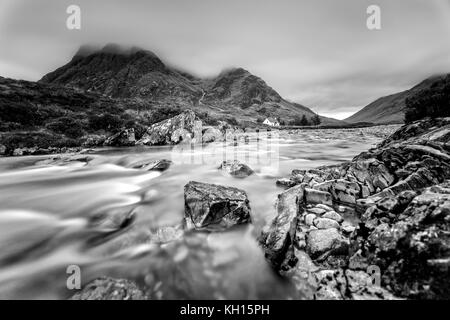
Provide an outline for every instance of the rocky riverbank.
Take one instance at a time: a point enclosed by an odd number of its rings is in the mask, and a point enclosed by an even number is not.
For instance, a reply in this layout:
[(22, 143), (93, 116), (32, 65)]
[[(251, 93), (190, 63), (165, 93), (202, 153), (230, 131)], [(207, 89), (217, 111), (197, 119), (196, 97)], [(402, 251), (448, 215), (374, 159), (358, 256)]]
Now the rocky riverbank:
[(450, 173), (450, 118), (423, 120), (404, 126), (377, 147), (357, 156), (350, 162), (335, 166), (322, 167), (309, 171), (294, 170), (289, 178), (278, 180), (278, 184), (289, 188), (279, 196), (277, 206), (278, 214), (264, 230), (259, 240), (267, 257), (277, 272), (296, 281), (306, 280), (316, 288), (312, 296), (316, 299), (387, 299), (396, 298), (446, 299), (450, 298), (448, 282), (450, 257), (449, 235), (450, 219), (449, 185)]
[[(307, 170), (294, 170), (290, 177), (278, 180), (277, 184), (287, 189), (278, 196), (275, 217), (263, 230), (258, 240), (271, 267), (297, 289), (291, 298), (314, 299), (445, 299), (450, 297), (446, 280), (449, 276), (450, 152), (450, 118), (420, 121), (404, 126), (376, 147), (343, 164)], [(251, 223), (251, 205), (244, 190), (199, 182), (190, 182), (184, 187), (185, 217), (179, 225), (154, 232), (147, 242), (159, 245), (171, 244), (175, 248), (182, 247), (184, 242), (195, 237)], [(88, 283), (73, 299), (107, 299), (111, 297), (111, 288), (121, 287), (116, 297), (130, 299), (150, 298), (154, 296), (130, 281), (105, 278)], [(236, 162), (224, 162), (217, 169), (240, 179), (252, 174), (252, 170), (244, 164)]]

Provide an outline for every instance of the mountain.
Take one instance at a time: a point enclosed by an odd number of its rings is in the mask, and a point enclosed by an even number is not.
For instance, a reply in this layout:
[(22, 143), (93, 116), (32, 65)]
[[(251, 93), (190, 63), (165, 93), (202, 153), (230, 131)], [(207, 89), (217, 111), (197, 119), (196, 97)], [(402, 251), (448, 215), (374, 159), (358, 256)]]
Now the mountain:
[(152, 52), (136, 48), (132, 48), (126, 51), (115, 45), (107, 45), (101, 50), (92, 52), (90, 48), (82, 47), (69, 63), (44, 76), (39, 82), (63, 85), (98, 92), (114, 98), (140, 98), (153, 101), (162, 100), (169, 100), (175, 103), (182, 104), (186, 101), (192, 101), (201, 96), (203, 91), (193, 82), (194, 77), (188, 78), (181, 73), (168, 67)]
[(411, 98), (419, 92), (430, 88), (438, 81), (442, 79), (446, 75), (441, 75), (428, 78), (412, 88), (408, 90), (380, 98), (371, 103), (353, 115), (343, 121), (351, 123), (364, 122), (370, 122), (379, 124), (398, 123), (403, 123), (406, 109), (406, 99)]
[[(233, 117), (239, 120), (255, 121), (259, 118), (272, 117), (277, 117), (287, 122), (296, 116), (305, 116), (309, 119), (316, 115), (312, 110), (299, 104), (290, 102), (284, 99), (260, 78), (241, 68), (237, 68), (224, 71), (214, 79), (201, 79), (168, 66), (152, 52), (136, 48), (124, 49), (114, 45), (108, 45), (100, 50), (88, 47), (82, 47), (69, 63), (44, 76), (39, 82), (43, 83), (63, 85), (100, 93), (113, 98), (139, 99), (161, 106), (178, 106), (182, 108), (189, 108), (214, 118), (226, 118)], [(324, 124), (336, 123), (337, 119), (321, 118)]]

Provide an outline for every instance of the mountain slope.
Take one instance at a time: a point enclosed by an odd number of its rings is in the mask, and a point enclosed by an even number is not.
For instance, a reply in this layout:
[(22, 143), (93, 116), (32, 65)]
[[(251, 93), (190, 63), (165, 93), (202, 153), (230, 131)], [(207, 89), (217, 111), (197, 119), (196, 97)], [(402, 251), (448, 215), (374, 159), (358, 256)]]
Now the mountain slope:
[[(278, 93), (261, 79), (247, 71), (241, 68), (234, 69), (223, 72), (216, 78), (205, 80), (199, 79), (185, 72), (181, 72), (167, 66), (152, 52), (135, 48), (124, 50), (115, 45), (109, 45), (100, 50), (96, 50), (86, 47), (82, 47), (69, 63), (43, 77), (40, 82), (81, 88), (90, 91), (95, 91), (114, 98), (126, 98), (143, 100), (163, 107), (168, 106), (179, 106), (184, 109), (189, 108), (217, 119), (234, 117), (238, 120), (256, 121), (258, 118), (277, 117), (286, 122), (291, 121), (292, 117), (305, 115), (310, 120), (315, 114), (312, 110), (304, 106), (284, 100)], [(334, 122), (334, 119), (323, 118), (324, 123)]]
[(223, 72), (214, 79), (204, 82), (204, 86), (205, 94), (200, 104), (209, 106), (224, 113), (232, 112), (235, 117), (247, 119), (265, 118), (268, 117), (280, 118), (286, 122), (290, 121), (293, 117), (305, 115), (309, 119), (316, 115), (311, 109), (299, 104), (290, 102), (284, 99), (262, 79), (254, 75), (242, 68), (236, 68)]
[(379, 124), (396, 123), (403, 123), (405, 114), (406, 104), (405, 102), (407, 98), (410, 98), (422, 90), (432, 87), (434, 83), (446, 76), (441, 75), (439, 76), (434, 76), (427, 79), (410, 89), (405, 91), (380, 98), (368, 105), (353, 115), (346, 119), (343, 120), (350, 123), (363, 122), (370, 122)]
[(82, 47), (69, 63), (44, 76), (39, 82), (64, 85), (101, 93), (114, 98), (142, 98), (148, 100), (170, 100), (182, 104), (186, 101), (194, 100), (202, 94), (202, 90), (189, 79), (180, 73), (168, 67), (152, 52), (134, 48), (124, 51), (113, 45), (108, 45), (99, 51), (92, 52)]

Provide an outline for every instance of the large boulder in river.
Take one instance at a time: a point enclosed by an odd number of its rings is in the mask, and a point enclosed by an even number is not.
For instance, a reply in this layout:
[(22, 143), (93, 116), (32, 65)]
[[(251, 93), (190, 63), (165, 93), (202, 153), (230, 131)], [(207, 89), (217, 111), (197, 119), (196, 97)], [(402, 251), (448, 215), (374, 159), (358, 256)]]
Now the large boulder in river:
[[(181, 142), (188, 142), (198, 138), (201, 139), (201, 134), (200, 121), (197, 121), (195, 113), (191, 110), (187, 110), (174, 117), (152, 125), (148, 128), (143, 136), (136, 144), (141, 145), (160, 145), (177, 144)], [(197, 133), (200, 137), (194, 137)]]
[(228, 161), (223, 161), (219, 168), (221, 170), (237, 178), (244, 178), (249, 176), (253, 174), (254, 172), (249, 166), (239, 161), (235, 160), (226, 160)]
[(242, 190), (232, 187), (228, 187), (212, 184), (196, 182), (191, 181), (184, 187), (185, 209), (185, 216), (186, 228), (191, 229), (223, 230), (235, 225), (251, 222), (249, 201), (246, 193)]
[(70, 300), (146, 300), (148, 299), (144, 292), (133, 282), (125, 279), (115, 279), (106, 277), (95, 280), (87, 284), (82, 290), (71, 297)]
[(132, 128), (130, 129), (125, 129), (107, 138), (104, 143), (104, 146), (134, 146), (136, 142), (134, 129)]

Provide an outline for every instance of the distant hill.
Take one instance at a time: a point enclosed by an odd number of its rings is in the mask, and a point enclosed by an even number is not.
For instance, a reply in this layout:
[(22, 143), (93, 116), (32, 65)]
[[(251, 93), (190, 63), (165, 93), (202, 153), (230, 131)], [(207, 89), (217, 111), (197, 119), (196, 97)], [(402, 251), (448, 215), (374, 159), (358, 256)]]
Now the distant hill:
[(406, 105), (405, 103), (406, 99), (412, 97), (419, 92), (430, 88), (438, 81), (442, 79), (446, 75), (441, 75), (428, 78), (412, 88), (408, 90), (387, 96), (378, 99), (368, 105), (353, 115), (343, 121), (351, 123), (362, 122), (370, 122), (379, 124), (398, 123), (403, 123), (406, 109)]
[[(56, 84), (100, 93), (112, 98), (123, 98), (144, 100), (160, 106), (175, 106), (183, 108), (190, 108), (215, 118), (222, 118), (233, 117), (239, 120), (254, 121), (258, 118), (276, 117), (287, 122), (296, 116), (306, 116), (309, 120), (316, 114), (309, 108), (299, 104), (290, 102), (284, 99), (260, 78), (241, 68), (237, 68), (225, 71), (213, 79), (200, 79), (185, 72), (179, 71), (166, 65), (152, 52), (137, 48), (123, 49), (115, 45), (108, 45), (99, 51), (89, 47), (82, 47), (69, 63), (46, 75), (41, 79), (40, 83)], [(322, 117), (322, 123), (327, 124), (338, 124), (339, 120)]]

